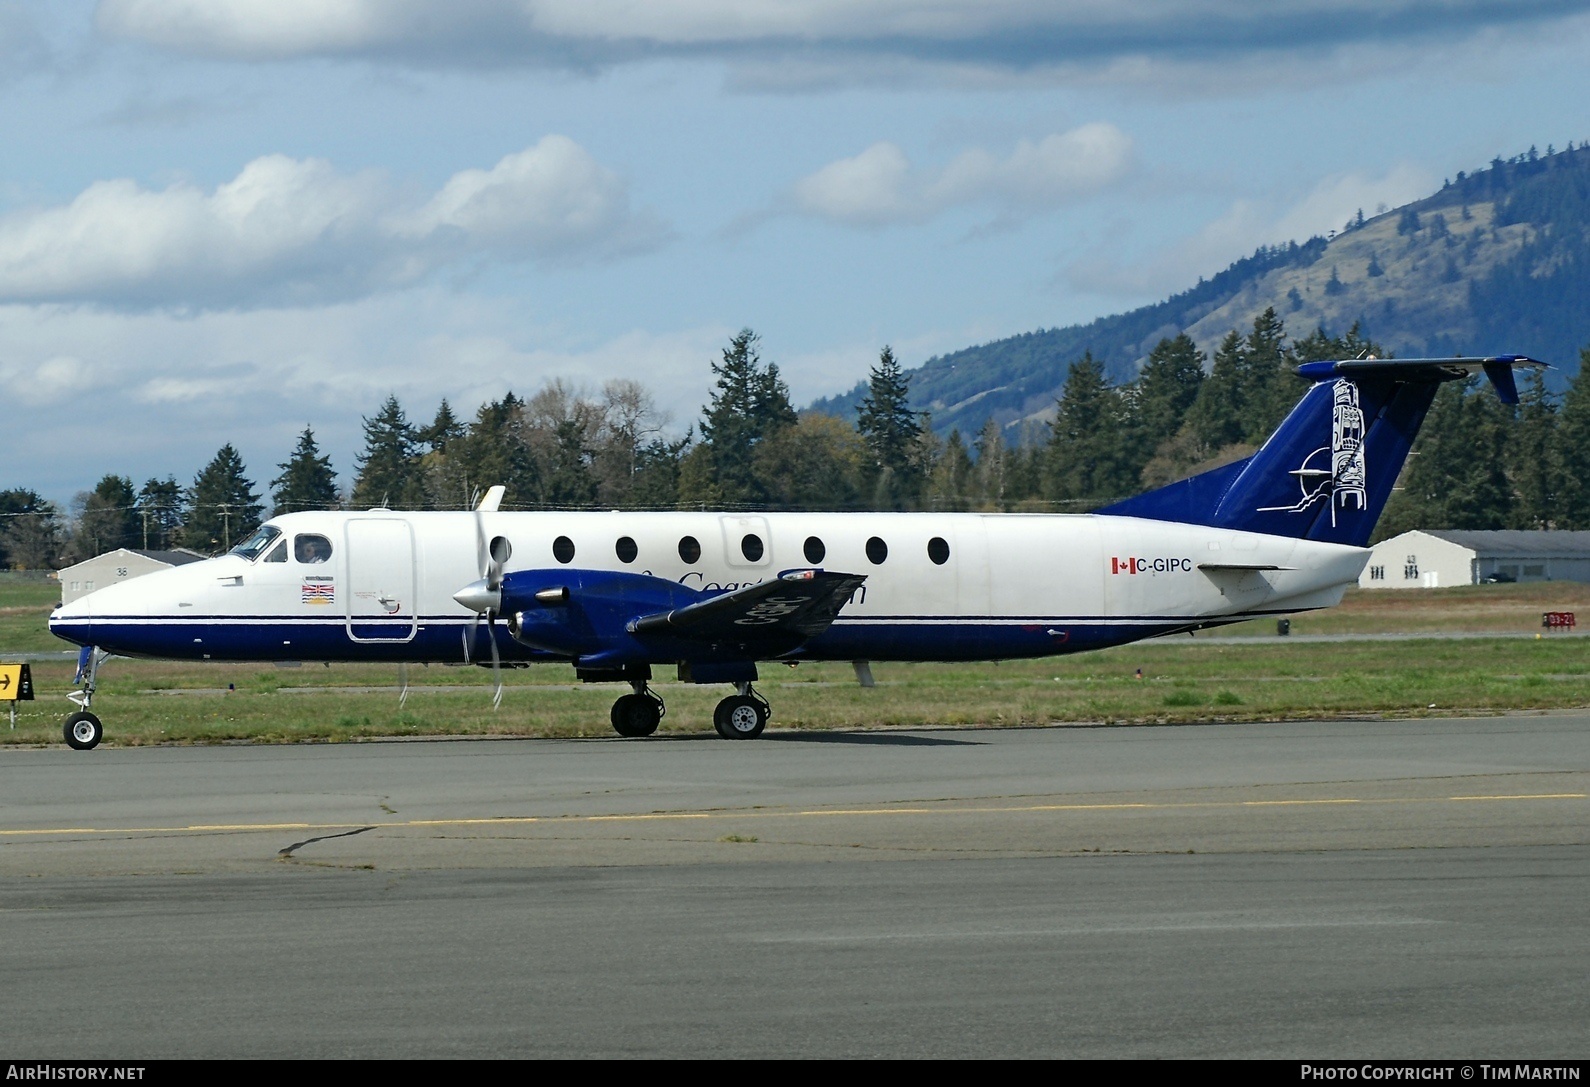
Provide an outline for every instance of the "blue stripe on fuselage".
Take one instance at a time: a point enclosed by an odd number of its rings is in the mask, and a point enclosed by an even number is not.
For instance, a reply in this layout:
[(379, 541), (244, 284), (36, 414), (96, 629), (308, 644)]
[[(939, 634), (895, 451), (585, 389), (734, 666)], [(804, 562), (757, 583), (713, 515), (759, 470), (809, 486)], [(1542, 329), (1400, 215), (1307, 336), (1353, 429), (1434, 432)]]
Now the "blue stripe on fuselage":
[[(79, 623), (51, 622), (52, 633), (80, 645), (94, 645), (118, 655), (174, 659), (232, 661), (285, 660), (461, 663), (464, 659), (463, 640), (473, 630), (471, 661), (490, 660), (489, 628), (504, 662), (553, 662), (563, 658), (517, 643), (500, 623), (490, 628), (467, 619), (421, 619), (409, 638), (410, 620), (354, 625), (359, 640), (351, 639), (343, 616), (316, 621), (233, 617), (198, 616), (176, 620), (166, 617), (128, 617)], [(941, 661), (1034, 658), (1098, 649), (1268, 613), (1253, 613), (1212, 619), (1169, 616), (1103, 617), (1016, 617), (892, 616), (840, 621), (784, 659), (818, 660)]]

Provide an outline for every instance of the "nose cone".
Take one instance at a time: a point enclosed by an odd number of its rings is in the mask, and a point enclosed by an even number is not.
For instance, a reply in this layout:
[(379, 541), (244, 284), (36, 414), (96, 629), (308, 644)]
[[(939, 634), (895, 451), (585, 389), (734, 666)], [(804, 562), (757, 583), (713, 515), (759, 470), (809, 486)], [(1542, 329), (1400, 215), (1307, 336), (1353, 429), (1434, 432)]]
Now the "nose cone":
[(477, 613), (501, 610), (501, 589), (492, 589), (487, 580), (481, 579), (459, 590), (453, 597), (459, 604)]
[(48, 621), (51, 633), (58, 637), (81, 646), (92, 645), (92, 632), (91, 611), (86, 597), (70, 603), (58, 606), (51, 614)]

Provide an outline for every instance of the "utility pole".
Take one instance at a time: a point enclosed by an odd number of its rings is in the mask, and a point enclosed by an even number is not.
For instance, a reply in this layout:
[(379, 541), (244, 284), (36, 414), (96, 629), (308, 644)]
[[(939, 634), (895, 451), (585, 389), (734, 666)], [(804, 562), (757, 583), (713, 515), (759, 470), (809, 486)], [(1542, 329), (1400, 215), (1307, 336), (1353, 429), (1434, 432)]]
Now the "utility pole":
[(223, 552), (230, 550), (230, 539), (229, 526), (230, 508), (228, 503), (221, 503), (219, 507), (222, 513), (223, 519)]

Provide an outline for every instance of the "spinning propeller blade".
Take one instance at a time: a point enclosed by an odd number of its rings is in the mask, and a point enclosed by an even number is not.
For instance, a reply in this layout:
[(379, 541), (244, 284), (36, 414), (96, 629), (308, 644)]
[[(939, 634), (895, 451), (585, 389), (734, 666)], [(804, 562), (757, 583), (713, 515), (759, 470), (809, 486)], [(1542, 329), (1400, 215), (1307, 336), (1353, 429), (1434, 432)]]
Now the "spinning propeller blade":
[(475, 511), (475, 522), (478, 566), (482, 577), (454, 594), (455, 601), (475, 612), (475, 616), (464, 635), (464, 660), (473, 664), (473, 652), (481, 620), (485, 618), (491, 651), (493, 677), (495, 688), (494, 707), (499, 706), (502, 694), (500, 655), (495, 635), (495, 623), (502, 606), (501, 589), (505, 567), (512, 554), (511, 543), (503, 536), (487, 538), (482, 513), (497, 510), (504, 488), (497, 486), (490, 489)]

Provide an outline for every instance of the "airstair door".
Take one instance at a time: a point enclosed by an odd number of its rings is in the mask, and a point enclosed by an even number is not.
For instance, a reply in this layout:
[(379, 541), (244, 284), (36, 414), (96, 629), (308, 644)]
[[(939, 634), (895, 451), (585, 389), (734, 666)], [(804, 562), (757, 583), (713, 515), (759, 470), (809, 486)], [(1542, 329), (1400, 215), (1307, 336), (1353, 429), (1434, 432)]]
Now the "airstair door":
[(343, 552), (346, 557), (344, 601), (348, 635), (352, 641), (366, 643), (401, 643), (413, 640), (417, 629), (417, 587), (414, 533), (408, 521), (394, 517), (352, 519), (347, 522)]

